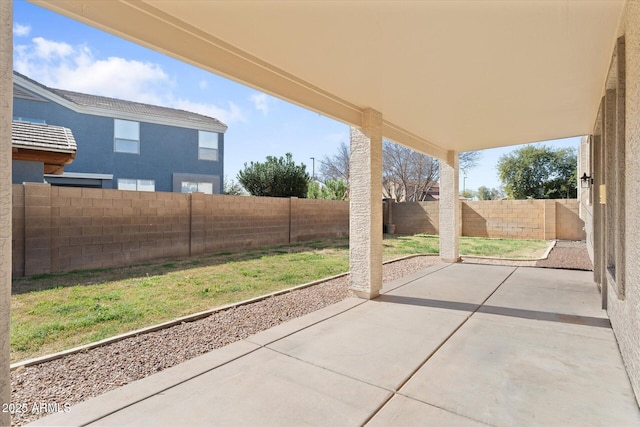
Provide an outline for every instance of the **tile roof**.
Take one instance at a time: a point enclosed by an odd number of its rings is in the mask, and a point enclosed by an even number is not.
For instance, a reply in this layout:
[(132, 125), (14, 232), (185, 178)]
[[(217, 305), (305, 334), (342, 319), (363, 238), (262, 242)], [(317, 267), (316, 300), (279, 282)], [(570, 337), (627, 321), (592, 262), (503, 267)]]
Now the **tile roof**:
[(12, 147), (16, 148), (31, 149), (43, 151), (50, 151), (68, 153), (75, 153), (77, 150), (77, 146), (71, 130), (65, 127), (18, 121), (12, 121)]
[(188, 111), (124, 100), (69, 91), (58, 89), (49, 89), (53, 92), (81, 106), (93, 107), (144, 115), (147, 116), (168, 117), (189, 122), (207, 124), (212, 124), (226, 127), (226, 125), (217, 119)]
[(79, 106), (134, 114), (148, 117), (167, 118), (191, 123), (195, 124), (212, 125), (228, 128), (226, 124), (215, 118), (183, 110), (119, 99), (76, 92), (48, 87), (20, 73), (13, 71), (15, 75), (34, 84)]

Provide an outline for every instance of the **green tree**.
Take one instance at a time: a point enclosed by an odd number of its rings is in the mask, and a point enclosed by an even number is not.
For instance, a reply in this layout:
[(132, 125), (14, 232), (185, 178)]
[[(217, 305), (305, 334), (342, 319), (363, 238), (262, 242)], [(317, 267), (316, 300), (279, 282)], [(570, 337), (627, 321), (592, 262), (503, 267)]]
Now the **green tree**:
[(313, 180), (310, 181), (307, 196), (307, 198), (333, 200), (346, 200), (348, 187), (346, 181), (341, 179), (329, 179), (323, 184)]
[(576, 150), (572, 148), (563, 148), (555, 149), (542, 145), (526, 146), (500, 157), (497, 167), (502, 182), (508, 197), (512, 199), (523, 199), (532, 198), (536, 199), (577, 198), (577, 159)]
[(332, 200), (348, 200), (348, 184), (346, 180), (340, 179), (335, 179), (333, 180), (328, 180), (325, 182), (326, 198)]
[(489, 188), (485, 186), (480, 186), (477, 190), (477, 196), (479, 200), (498, 200), (503, 198), (504, 194), (500, 189), (494, 188)]
[(468, 189), (466, 189), (462, 191), (461, 190), (460, 195), (463, 197), (470, 200), (474, 199), (476, 196), (476, 192), (473, 192), (475, 191)]
[(226, 175), (223, 181), (223, 194), (228, 195), (243, 195), (245, 194), (241, 185), (231, 178), (230, 181)]
[(315, 180), (310, 180), (308, 187), (307, 196), (307, 198), (312, 199), (322, 199), (322, 187), (321, 183)]
[(267, 156), (265, 163), (251, 161), (249, 165), (244, 164), (244, 169), (239, 172), (237, 178), (241, 185), (253, 196), (288, 197), (296, 196), (294, 197), (306, 198), (310, 177), (304, 164), (296, 165), (292, 158), (292, 154), (288, 153), (283, 157), (278, 158), (271, 156)]

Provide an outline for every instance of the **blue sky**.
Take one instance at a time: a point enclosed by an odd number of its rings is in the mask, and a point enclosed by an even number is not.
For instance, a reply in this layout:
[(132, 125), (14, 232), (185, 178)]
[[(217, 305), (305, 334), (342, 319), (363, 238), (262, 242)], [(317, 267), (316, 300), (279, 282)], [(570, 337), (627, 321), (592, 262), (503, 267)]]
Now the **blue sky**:
[[(290, 151), (296, 163), (306, 163), (308, 172), (312, 172), (311, 156), (319, 159), (336, 152), (340, 142), (349, 143), (349, 127), (344, 124), (278, 99), (72, 20), (21, 0), (15, 0), (14, 5), (14, 69), (50, 87), (58, 88), (182, 109), (216, 117), (229, 126), (225, 139), (224, 171), (227, 177), (233, 179), (246, 161), (263, 161), (267, 155), (281, 156)], [(495, 166), (499, 157), (518, 147), (506, 147), (483, 151), (478, 166), (467, 172), (466, 189), (475, 189), (480, 186), (496, 187), (500, 185)], [(549, 142), (548, 145), (577, 147), (580, 139), (572, 139)], [(461, 176), (460, 189), (464, 185)], [(316, 171), (319, 166), (316, 159)]]

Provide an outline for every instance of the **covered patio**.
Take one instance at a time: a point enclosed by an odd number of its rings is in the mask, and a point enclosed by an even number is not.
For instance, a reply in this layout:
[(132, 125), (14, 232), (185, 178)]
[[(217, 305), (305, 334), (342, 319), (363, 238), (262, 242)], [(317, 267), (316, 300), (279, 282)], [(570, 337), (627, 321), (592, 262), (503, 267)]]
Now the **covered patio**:
[[(640, 235), (637, 194), (640, 190), (640, 103), (640, 2), (634, 0), (554, 1), (302, 2), (33, 0), (37, 4), (351, 125), (350, 251), (351, 287), (361, 297), (313, 314), (166, 371), (41, 421), (53, 424), (349, 424), (422, 424), (427, 416), (436, 424), (543, 425), (639, 425), (638, 409), (627, 374), (636, 393), (640, 390), (640, 353), (638, 343), (638, 263)], [(597, 119), (609, 130), (602, 146), (618, 147), (617, 175), (628, 176), (625, 187), (609, 179), (608, 211), (586, 227), (617, 223), (615, 235), (603, 228), (599, 235), (616, 237), (596, 249), (594, 261), (603, 273), (618, 256), (619, 287), (604, 274), (597, 276), (616, 331), (614, 336), (591, 273), (457, 264), (444, 264), (382, 289), (382, 233), (381, 178), (383, 137), (440, 159), (440, 255), (445, 262), (459, 262), (458, 152), (590, 134)], [(9, 402), (9, 299), (11, 284), (11, 191), (10, 134), (12, 71), (11, 2), (0, 2), (0, 99), (3, 125), (0, 129), (0, 400)], [(618, 57), (616, 89), (607, 87), (614, 48), (623, 51)], [(605, 88), (612, 105), (598, 114)]]
[(33, 425), (461, 425), (640, 425), (640, 414), (607, 315), (600, 307), (600, 299), (590, 272), (473, 264), (439, 264), (385, 285), (381, 296), (373, 300), (352, 298), (286, 323), (75, 406), (71, 410), (37, 420)]

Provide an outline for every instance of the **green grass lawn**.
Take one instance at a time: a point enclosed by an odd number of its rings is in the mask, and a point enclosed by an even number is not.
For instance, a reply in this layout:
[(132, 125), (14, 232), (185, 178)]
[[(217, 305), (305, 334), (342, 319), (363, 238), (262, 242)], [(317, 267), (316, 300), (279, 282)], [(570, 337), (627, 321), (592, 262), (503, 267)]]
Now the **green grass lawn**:
[[(348, 271), (348, 239), (338, 239), (251, 250), (240, 253), (225, 253), (129, 267), (43, 275), (22, 279), (14, 279), (14, 289), (48, 289), (12, 295), (11, 332), (11, 362), (51, 353), (166, 321), (178, 317), (254, 297), (300, 284)], [(460, 243), (461, 253), (511, 257), (522, 256), (539, 257), (549, 244), (545, 241), (462, 238)], [(384, 236), (384, 259), (388, 260), (411, 254), (437, 254), (439, 241), (437, 236), (422, 235), (406, 236)]]
[[(481, 256), (517, 259), (529, 259), (542, 257), (550, 243), (543, 240), (492, 239), (471, 237), (460, 237), (460, 252), (462, 256)], [(386, 235), (383, 243), (385, 259), (417, 253), (435, 254), (439, 253), (439, 236), (418, 234), (416, 235)]]

